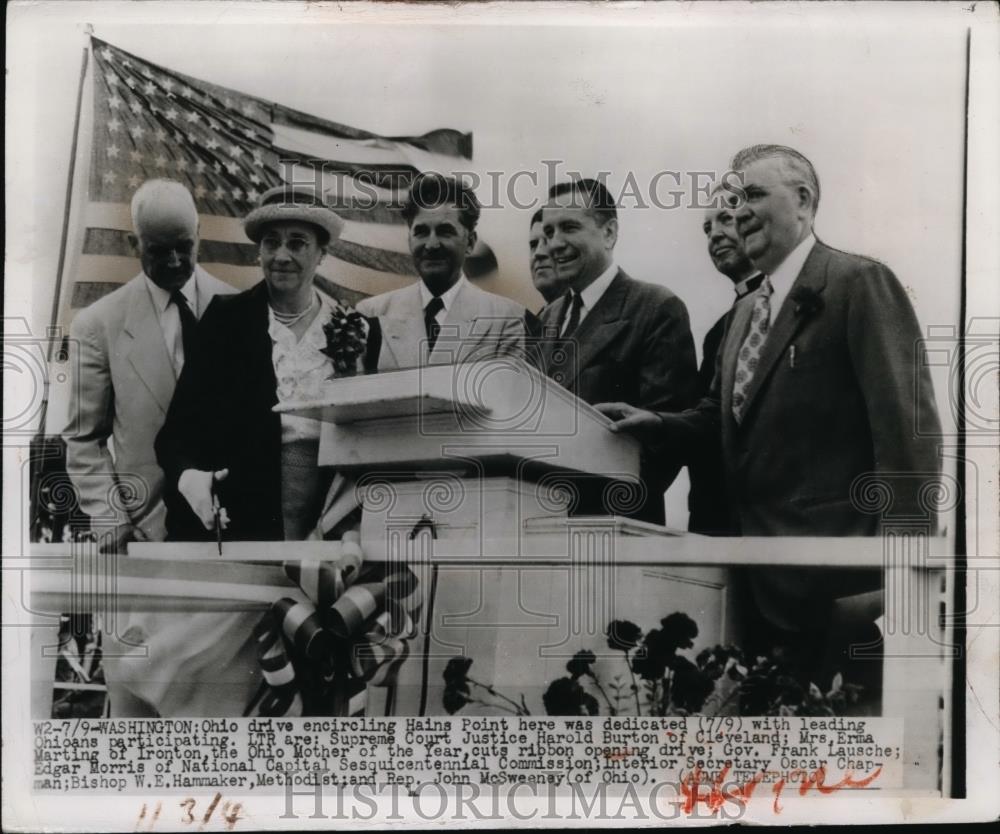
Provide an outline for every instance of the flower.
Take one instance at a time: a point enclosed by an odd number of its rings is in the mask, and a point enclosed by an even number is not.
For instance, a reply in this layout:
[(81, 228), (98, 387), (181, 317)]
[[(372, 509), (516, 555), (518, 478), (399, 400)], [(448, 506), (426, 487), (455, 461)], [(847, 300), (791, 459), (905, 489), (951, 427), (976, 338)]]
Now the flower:
[(642, 634), (640, 627), (631, 621), (625, 620), (616, 620), (609, 623), (606, 632), (608, 647), (613, 650), (628, 651), (635, 648)]
[(823, 301), (819, 294), (812, 288), (804, 286), (798, 286), (790, 293), (790, 298), (795, 304), (794, 312), (796, 316), (800, 316), (807, 318), (819, 313), (823, 307)]
[(543, 703), (547, 714), (559, 716), (589, 716), (598, 714), (599, 708), (597, 700), (592, 696), (585, 692), (576, 679), (569, 677), (564, 677), (553, 681), (543, 695)]
[(670, 664), (673, 674), (670, 691), (670, 698), (674, 706), (689, 713), (695, 713), (702, 709), (707, 698), (715, 689), (715, 684), (713, 679), (684, 656), (674, 656)]
[(662, 630), (654, 629), (649, 631), (644, 639), (640, 649), (632, 660), (632, 670), (646, 681), (657, 681), (663, 678), (666, 672), (668, 661), (673, 652), (664, 638)]
[(472, 659), (461, 656), (449, 660), (443, 673), (443, 677), (447, 686), (467, 685), (466, 680), (469, 670), (473, 662)]
[(572, 678), (576, 679), (584, 675), (594, 676), (590, 665), (596, 662), (596, 656), (591, 650), (581, 650), (576, 653), (571, 660), (567, 662), (566, 667)]
[(323, 331), (326, 338), (326, 347), (320, 350), (334, 361), (334, 378), (339, 377), (356, 375), (359, 358), (364, 356), (367, 348), (368, 324), (366, 318), (352, 308), (346, 309), (337, 303), (334, 308), (329, 321), (323, 324)]
[(692, 648), (694, 639), (698, 634), (698, 626), (692, 619), (682, 612), (676, 612), (660, 620), (661, 623), (664, 645), (674, 647), (670, 650), (671, 654), (679, 648)]

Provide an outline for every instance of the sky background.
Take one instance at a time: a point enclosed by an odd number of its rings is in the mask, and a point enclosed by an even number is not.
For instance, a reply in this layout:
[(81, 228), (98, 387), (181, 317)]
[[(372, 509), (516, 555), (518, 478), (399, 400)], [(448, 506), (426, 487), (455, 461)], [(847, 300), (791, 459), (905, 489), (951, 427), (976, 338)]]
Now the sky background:
[[(960, 6), (819, 4), (658, 6), (644, 9), (550, 10), (522, 4), (506, 9), (452, 8), (446, 18), (439, 9), (224, 3), (180, 4), (50, 3), (12, 9), (8, 31), (8, 310), (24, 310), (34, 333), (47, 326), (52, 304), (85, 27), (112, 44), (180, 72), (382, 135), (415, 134), (446, 126), (474, 133), (473, 170), (487, 182), (487, 172), (537, 172), (538, 187), (522, 176), (516, 194), (523, 202), (542, 198), (548, 183), (545, 160), (560, 160), (559, 172), (608, 173), (607, 184), (618, 193), (631, 175), (645, 196), (659, 171), (678, 171), (687, 190), (678, 209), (638, 208), (628, 198), (621, 209), (617, 263), (635, 278), (667, 286), (687, 303), (696, 343), (732, 302), (731, 288), (708, 261), (701, 225), (703, 210), (688, 208), (691, 172), (724, 171), (732, 153), (750, 143), (791, 144), (814, 161), (823, 191), (815, 231), (829, 245), (878, 258), (890, 266), (907, 289), (923, 326), (956, 324), (958, 313), (961, 248), (965, 25)], [(533, 308), (541, 304), (528, 279), (527, 231), (532, 209), (512, 207), (501, 193), (502, 207), (484, 210), (479, 233), (493, 248), (501, 265), (498, 280), (486, 288), (500, 289)], [(659, 197), (665, 203), (674, 183), (661, 175)], [(485, 203), (495, 196), (487, 184), (478, 192)]]

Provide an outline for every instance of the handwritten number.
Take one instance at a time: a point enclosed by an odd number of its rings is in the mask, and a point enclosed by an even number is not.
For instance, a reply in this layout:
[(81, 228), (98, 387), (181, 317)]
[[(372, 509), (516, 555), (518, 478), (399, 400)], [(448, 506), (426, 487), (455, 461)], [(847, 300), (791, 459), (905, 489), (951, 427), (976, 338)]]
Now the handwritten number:
[(223, 806), (223, 817), (227, 824), (228, 829), (231, 830), (235, 827), (236, 822), (241, 818), (241, 813), (242, 807), (241, 803), (231, 803), (227, 801)]
[(196, 803), (194, 799), (189, 798), (178, 804), (182, 807), (187, 807), (186, 815), (186, 819), (182, 819), (183, 824), (190, 824), (194, 822), (193, 809)]
[[(136, 823), (135, 831), (142, 831), (144, 821), (146, 831), (153, 831), (162, 810), (162, 803), (158, 801), (151, 817), (147, 818), (149, 807), (146, 802), (142, 804)], [(234, 802), (227, 801), (222, 804), (221, 815), (226, 824), (227, 830), (233, 830), (238, 820), (242, 818), (242, 804)], [(179, 807), (185, 810), (181, 822), (186, 825), (190, 825), (196, 821), (194, 813), (197, 802), (194, 798), (188, 798), (179, 803)], [(222, 794), (217, 792), (209, 804), (202, 818), (198, 830), (202, 830), (210, 821), (216, 809), (222, 801)]]

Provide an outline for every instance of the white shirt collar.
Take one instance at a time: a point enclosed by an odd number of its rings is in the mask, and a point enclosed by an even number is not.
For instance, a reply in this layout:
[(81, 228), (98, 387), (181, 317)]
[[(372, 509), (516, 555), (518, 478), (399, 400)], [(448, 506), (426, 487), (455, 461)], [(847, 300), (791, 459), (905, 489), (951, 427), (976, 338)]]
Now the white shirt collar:
[[(171, 302), (171, 293), (154, 283), (152, 279), (143, 272), (143, 276), (149, 289), (154, 305), (159, 315), (164, 313)], [(197, 289), (197, 280), (198, 268), (196, 267), (190, 278), (180, 290), (186, 299), (191, 310), (197, 318), (200, 312), (197, 303), (198, 294)]]
[[(450, 311), (453, 301), (464, 284), (469, 283), (463, 271), (453, 286), (439, 296), (443, 304), (443, 311), (445, 315)], [(421, 298), (421, 304), (422, 308), (426, 309), (427, 305), (434, 297), (421, 278), (419, 283)]]
[(816, 241), (814, 234), (810, 232), (789, 254), (768, 278), (773, 289), (771, 300), (771, 322), (775, 319), (783, 303), (796, 279), (801, 271)]
[(618, 270), (616, 263), (613, 260), (607, 269), (584, 289), (580, 294), (584, 313), (588, 312), (593, 309), (597, 303), (606, 291), (617, 274)]

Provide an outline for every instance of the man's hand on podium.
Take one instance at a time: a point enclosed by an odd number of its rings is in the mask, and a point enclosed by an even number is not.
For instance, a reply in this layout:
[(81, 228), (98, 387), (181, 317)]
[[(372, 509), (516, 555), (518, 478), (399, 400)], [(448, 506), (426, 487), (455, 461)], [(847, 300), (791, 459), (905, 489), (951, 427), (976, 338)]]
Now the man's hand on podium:
[(658, 414), (638, 408), (621, 402), (595, 404), (595, 408), (600, 412), (614, 421), (609, 428), (612, 432), (627, 432), (634, 435), (642, 440), (649, 441), (655, 440), (663, 428), (663, 422)]

